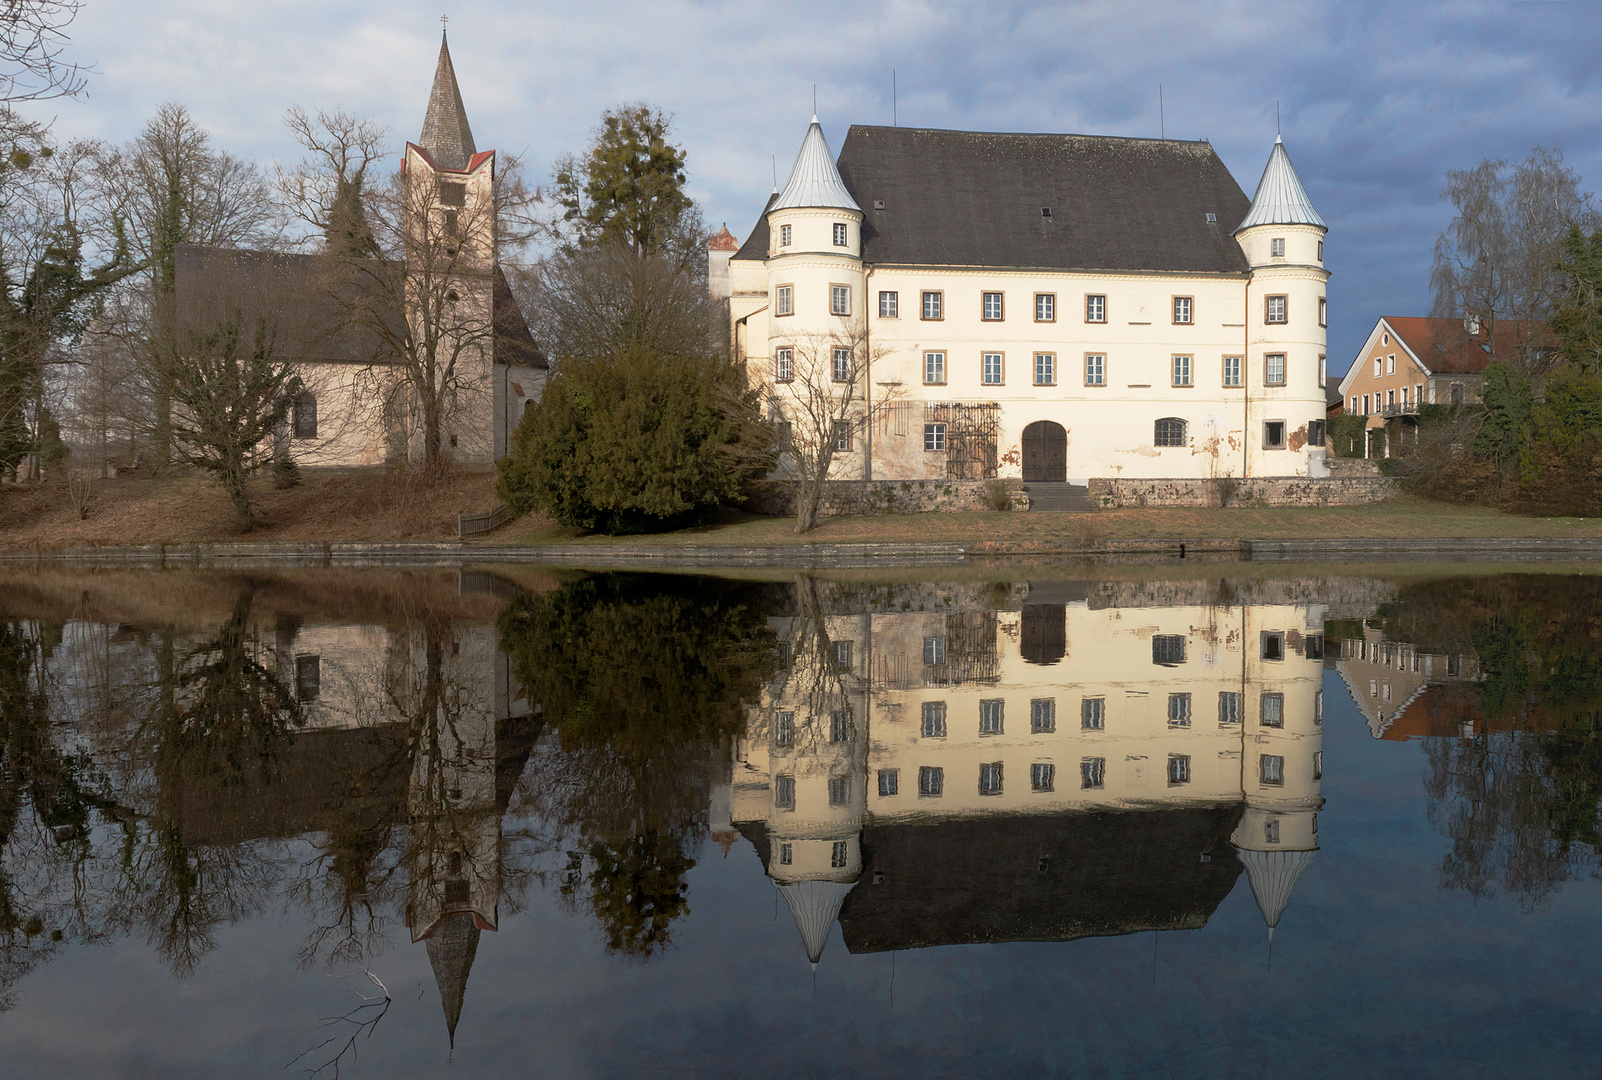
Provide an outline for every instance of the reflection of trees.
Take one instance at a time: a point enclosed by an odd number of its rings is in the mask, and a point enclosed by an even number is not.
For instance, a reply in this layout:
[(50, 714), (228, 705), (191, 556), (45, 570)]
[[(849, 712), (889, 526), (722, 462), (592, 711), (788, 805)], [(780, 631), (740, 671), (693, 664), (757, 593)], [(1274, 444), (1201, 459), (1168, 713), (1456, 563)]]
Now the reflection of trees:
[(772, 639), (752, 592), (728, 582), (608, 575), (577, 582), (547, 595), (515, 598), (501, 616), (502, 646), (511, 658), (513, 674), (558, 730), (558, 747), (545, 748), (532, 774), (539, 777), (538, 804), (555, 826), (576, 836), (562, 890), (571, 901), (588, 906), (613, 950), (646, 958), (669, 944), (671, 921), (686, 911), (683, 877), (695, 863), (689, 852), (702, 836), (711, 789), (725, 766), (727, 748), (773, 667)]
[(1447, 884), (1480, 895), (1506, 889), (1530, 905), (1545, 900), (1562, 881), (1595, 869), (1602, 842), (1598, 818), (1602, 787), (1602, 641), (1595, 622), (1602, 585), (1597, 578), (1509, 576), (1427, 582), (1405, 589), (1385, 620), (1387, 637), (1415, 642), (1422, 652), (1461, 651), (1465, 643), (1477, 654), (1483, 682), (1454, 691), (1473, 695), (1481, 719), (1475, 734), (1456, 740), (1431, 740), (1425, 749), (1431, 769), (1426, 781), (1432, 816), (1453, 841), (1442, 870)]

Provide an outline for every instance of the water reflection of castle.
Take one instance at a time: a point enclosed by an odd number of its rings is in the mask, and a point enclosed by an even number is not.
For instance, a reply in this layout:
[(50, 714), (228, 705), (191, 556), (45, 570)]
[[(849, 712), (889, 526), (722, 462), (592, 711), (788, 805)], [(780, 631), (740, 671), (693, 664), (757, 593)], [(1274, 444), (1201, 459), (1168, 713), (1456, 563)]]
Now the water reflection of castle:
[(1101, 593), (1070, 583), (1046, 583), (1002, 603), (947, 590), (920, 609), (830, 616), (801, 603), (795, 617), (774, 621), (784, 663), (739, 745), (727, 804), (731, 822), (753, 843), (797, 922), (808, 957), (815, 965), (836, 919), (853, 952), (973, 942), (1044, 940), (1203, 926), (1244, 868), (1271, 935), (1316, 847), (1321, 774), (1323, 607), (1308, 604), (1113, 606)]

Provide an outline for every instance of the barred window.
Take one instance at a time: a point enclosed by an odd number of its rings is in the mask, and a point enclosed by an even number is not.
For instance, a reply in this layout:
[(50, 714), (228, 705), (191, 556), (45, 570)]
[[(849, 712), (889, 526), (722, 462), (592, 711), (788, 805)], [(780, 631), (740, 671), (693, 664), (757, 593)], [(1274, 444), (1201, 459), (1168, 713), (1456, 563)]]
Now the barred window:
[(1168, 781), (1170, 785), (1177, 785), (1189, 783), (1191, 778), (1190, 765), (1190, 757), (1186, 755), (1170, 755), (1168, 759)]
[(1050, 697), (1045, 699), (1035, 699), (1031, 701), (1031, 734), (1050, 733), (1055, 732), (1055, 699)]
[(1081, 761), (1081, 785), (1083, 789), (1098, 789), (1104, 787), (1105, 775), (1105, 758), (1089, 758)]
[(943, 452), (947, 449), (946, 436), (946, 425), (942, 423), (932, 423), (924, 425), (924, 438), (925, 450), (929, 452)]
[(945, 702), (923, 702), (921, 709), (922, 722), (921, 727), (922, 738), (945, 738), (947, 730), (946, 726), (947, 706)]
[(924, 383), (929, 384), (942, 384), (946, 382), (945, 352), (925, 352), (924, 361)]
[(1186, 445), (1186, 422), (1178, 418), (1164, 418), (1156, 421), (1154, 436), (1154, 445), (1158, 447), (1182, 447)]
[(1189, 727), (1191, 722), (1191, 714), (1192, 696), (1188, 693), (1171, 693), (1168, 698), (1168, 722), (1170, 727)]
[(1081, 725), (1083, 730), (1103, 730), (1105, 719), (1105, 699), (1101, 697), (1082, 698), (1081, 715)]
[(943, 769), (936, 767), (919, 767), (919, 794), (923, 796), (941, 796), (943, 792)]
[(780, 382), (793, 382), (794, 374), (793, 349), (788, 347), (775, 349), (775, 381)]
[(1164, 666), (1171, 666), (1185, 662), (1186, 656), (1186, 638), (1182, 635), (1153, 635), (1152, 640), (1152, 663)]
[(440, 202), (443, 206), (459, 207), (465, 207), (466, 184), (461, 182), (443, 181), (439, 184)]
[(1031, 787), (1034, 792), (1048, 792), (1054, 790), (1054, 778), (1055, 766), (1050, 763), (1036, 763), (1031, 766)]
[(899, 794), (899, 769), (883, 769), (878, 771), (877, 777), (878, 781), (878, 793), (880, 797), (891, 797)]
[(1001, 795), (1003, 790), (1003, 765), (999, 762), (980, 765), (979, 792), (982, 795)]
[(979, 734), (984, 735), (1001, 735), (1003, 730), (1003, 723), (1004, 701), (1000, 699), (990, 699), (980, 701), (980, 713)]

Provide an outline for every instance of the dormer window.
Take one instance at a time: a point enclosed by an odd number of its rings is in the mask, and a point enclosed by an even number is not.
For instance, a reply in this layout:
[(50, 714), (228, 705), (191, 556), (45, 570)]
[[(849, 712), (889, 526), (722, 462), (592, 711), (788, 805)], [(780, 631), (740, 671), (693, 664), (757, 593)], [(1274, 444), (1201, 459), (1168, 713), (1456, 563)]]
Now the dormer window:
[(848, 229), (846, 223), (835, 223), (833, 226), (833, 244), (836, 246), (848, 246)]
[(1285, 240), (1282, 238), (1273, 238), (1271, 241), (1271, 257), (1282, 258), (1285, 256)]
[(787, 224), (780, 227), (780, 247), (786, 247), (791, 246), (792, 240), (792, 226)]

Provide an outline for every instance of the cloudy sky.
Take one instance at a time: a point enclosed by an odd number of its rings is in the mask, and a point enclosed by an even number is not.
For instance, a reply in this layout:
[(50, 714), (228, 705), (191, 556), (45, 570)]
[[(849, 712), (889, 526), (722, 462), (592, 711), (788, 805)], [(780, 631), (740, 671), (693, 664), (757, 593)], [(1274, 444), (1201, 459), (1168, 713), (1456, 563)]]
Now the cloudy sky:
[(647, 100), (672, 113), (689, 158), (694, 193), (714, 226), (723, 219), (743, 239), (772, 184), (772, 154), (782, 176), (804, 133), (816, 84), (817, 111), (836, 150), (848, 124), (891, 122), (891, 70), (896, 72), (900, 124), (960, 129), (1157, 136), (1159, 84), (1168, 136), (1210, 139), (1250, 195), (1274, 137), (1276, 100), (1286, 144), (1315, 204), (1330, 223), (1331, 367), (1342, 370), (1377, 315), (1425, 313), (1430, 247), (1450, 216), (1438, 197), (1444, 171), (1489, 157), (1518, 158), (1537, 145), (1560, 147), (1592, 188), (1602, 181), (1602, 67), (1595, 63), (1602, 7), (1594, 3), (1093, 3), (1062, 5), (876, 2), (543, 3), (536, 0), (386, 0), (382, 3), (347, 0), (83, 0), (70, 52), (95, 69), (84, 101), (50, 103), (61, 135), (129, 139), (160, 102), (181, 101), (230, 151), (264, 163), (296, 156), (280, 120), (290, 105), (339, 107), (379, 119), (401, 140), (418, 136), (444, 13), (449, 16), (453, 56), (478, 145), (523, 155), (538, 178), (557, 154), (583, 147), (603, 108), (627, 100)]

